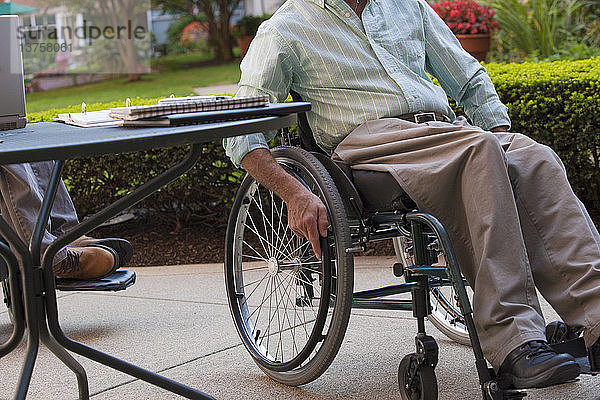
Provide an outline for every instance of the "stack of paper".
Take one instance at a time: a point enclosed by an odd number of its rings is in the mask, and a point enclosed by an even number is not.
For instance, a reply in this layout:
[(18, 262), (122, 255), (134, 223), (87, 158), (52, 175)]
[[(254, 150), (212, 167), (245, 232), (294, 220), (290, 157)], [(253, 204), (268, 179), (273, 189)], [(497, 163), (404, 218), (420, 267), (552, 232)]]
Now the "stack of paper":
[(65, 123), (82, 127), (111, 126), (116, 126), (123, 123), (123, 121), (118, 119), (113, 118), (109, 115), (111, 110), (103, 110), (101, 111), (96, 111), (77, 113), (60, 113), (56, 119), (56, 121), (63, 122)]
[(159, 99), (157, 104), (173, 104), (190, 102), (199, 101), (209, 101), (229, 99), (233, 96), (218, 96), (214, 95), (194, 96), (176, 97), (171, 94), (171, 97)]
[(259, 96), (233, 97), (216, 96), (213, 98), (204, 98), (196, 99), (192, 97), (187, 100), (166, 99), (158, 104), (138, 106), (111, 108), (109, 116), (113, 118), (128, 121), (159, 117), (167, 115), (197, 112), (226, 110), (255, 107), (264, 107), (268, 105), (269, 99), (269, 95), (257, 95)]

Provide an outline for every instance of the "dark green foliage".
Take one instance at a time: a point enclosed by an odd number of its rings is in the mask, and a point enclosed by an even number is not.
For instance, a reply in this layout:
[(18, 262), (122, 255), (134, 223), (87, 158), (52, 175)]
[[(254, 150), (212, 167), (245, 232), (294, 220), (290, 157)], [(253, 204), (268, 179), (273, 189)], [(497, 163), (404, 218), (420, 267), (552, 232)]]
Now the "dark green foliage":
[[(226, 222), (227, 212), (243, 173), (232, 166), (225, 154), (220, 143), (214, 142), (204, 146), (202, 157), (194, 169), (160, 190), (142, 202), (137, 206), (159, 212), (155, 214), (161, 223), (174, 224), (176, 229), (188, 224), (190, 219), (209, 224), (217, 224)], [(187, 153), (189, 147), (178, 147), (154, 150), (142, 153), (131, 153), (88, 159), (73, 160), (68, 162), (64, 174), (66, 183), (80, 215), (84, 216), (92, 213), (113, 202), (134, 188), (139, 186), (182, 160)]]
[(548, 63), (492, 64), (486, 66), (502, 101), (508, 106), (512, 124), (511, 131), (523, 133), (555, 150), (565, 165), (571, 183), (575, 191), (585, 204), (592, 209), (600, 210), (600, 58), (577, 61), (560, 61)]
[(270, 18), (273, 15), (266, 13), (261, 16), (247, 15), (238, 20), (234, 26), (232, 33), (235, 38), (250, 36), (254, 36), (256, 34), (261, 23)]

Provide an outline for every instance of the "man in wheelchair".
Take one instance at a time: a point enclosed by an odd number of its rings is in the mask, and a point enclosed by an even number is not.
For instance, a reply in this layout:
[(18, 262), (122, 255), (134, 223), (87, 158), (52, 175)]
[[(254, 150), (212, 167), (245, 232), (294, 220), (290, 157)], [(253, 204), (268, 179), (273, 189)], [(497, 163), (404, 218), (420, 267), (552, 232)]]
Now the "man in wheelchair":
[[(508, 133), (510, 120), (484, 68), (459, 46), (459, 42), (425, 0), (288, 0), (260, 29), (242, 63), (238, 95), (269, 94), (274, 102), (284, 101), (292, 90), (313, 105), (307, 116), (317, 145), (336, 160), (351, 165), (353, 169), (389, 172), (420, 209), (436, 216), (448, 230), (461, 270), (474, 291), (474, 319), (485, 356), (502, 378), (517, 388), (544, 387), (574, 379), (581, 371), (573, 356), (556, 352), (545, 342), (544, 323), (535, 288), (547, 299), (568, 325), (582, 327), (592, 370), (600, 370), (600, 237), (582, 203), (575, 197), (558, 156), (550, 149), (520, 134)], [(225, 139), (226, 151), (236, 165), (242, 165), (255, 179), (278, 195), (287, 204), (289, 227), (299, 236), (308, 238), (316, 255), (321, 253), (319, 237), (327, 235), (327, 211), (320, 199), (278, 165), (269, 152), (267, 142), (274, 137), (273, 131)], [(447, 93), (463, 107), (473, 124), (456, 118), (447, 101)], [(428, 74), (435, 76), (443, 88), (434, 85)]]

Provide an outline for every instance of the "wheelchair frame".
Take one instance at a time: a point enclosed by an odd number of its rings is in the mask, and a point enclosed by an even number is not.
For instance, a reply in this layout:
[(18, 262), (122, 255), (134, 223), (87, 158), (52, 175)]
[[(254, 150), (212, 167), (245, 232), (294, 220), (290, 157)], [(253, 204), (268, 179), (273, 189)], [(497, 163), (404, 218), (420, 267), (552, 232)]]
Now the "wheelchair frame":
[[(320, 163), (325, 171), (324, 182), (334, 181), (342, 205), (353, 223), (350, 229), (350, 242), (342, 251), (351, 255), (364, 251), (368, 242), (405, 236), (412, 238), (414, 265), (394, 264), (394, 274), (399, 277), (404, 276), (407, 283), (354, 292), (351, 307), (358, 308), (412, 310), (417, 320), (416, 351), (404, 357), (399, 366), (398, 378), (402, 399), (437, 399), (437, 382), (434, 371), (438, 361), (438, 347), (435, 339), (425, 332), (425, 319), (431, 312), (429, 289), (450, 284), (457, 293), (458, 303), (468, 331), (475, 358), (483, 399), (519, 399), (525, 396), (524, 392), (500, 389), (493, 370), (487, 366), (475, 328), (469, 297), (448, 235), (442, 224), (433, 216), (425, 212), (403, 210), (388, 212), (364, 212), (358, 191), (344, 171), (315, 146), (305, 115), (299, 115), (298, 137), (285, 130), (281, 133), (284, 146), (273, 150), (276, 160), (313, 192), (323, 197), (323, 188), (314, 189), (315, 184), (308, 183), (298, 168), (287, 164), (301, 164)], [(226, 280), (230, 305), (238, 333), (255, 361), (270, 377), (284, 384), (295, 385), (306, 383), (320, 376), (332, 361), (337, 349), (326, 349), (330, 358), (324, 361), (316, 356), (300, 368), (313, 368), (315, 373), (304, 375), (297, 379), (290, 379), (285, 375), (307, 360), (278, 361), (279, 346), (274, 357), (262, 344), (267, 335), (256, 328), (248, 307), (250, 295), (244, 291), (245, 283), (240, 240), (244, 241), (244, 225), (247, 218), (253, 219), (248, 210), (258, 189), (251, 193), (250, 187), (259, 183), (246, 183), (247, 176), (238, 193), (228, 224), (226, 256)], [(335, 287), (338, 277), (332, 280), (334, 289), (327, 295), (333, 297), (334, 316), (341, 301)], [(272, 276), (281, 272), (285, 263), (275, 260), (269, 268)], [(386, 296), (411, 292), (411, 300), (385, 299)], [(447, 266), (435, 266), (439, 249), (444, 255)], [(339, 247), (340, 239), (329, 230), (327, 239)], [(327, 270), (330, 255), (324, 253), (320, 272)], [(333, 272), (341, 271), (341, 261), (331, 261)], [(297, 261), (299, 271), (309, 270), (309, 276), (314, 270)], [(436, 237), (440, 248), (433, 250), (429, 238)], [(307, 296), (305, 291), (303, 296), (296, 296), (296, 306), (300, 306)], [(325, 344), (332, 331), (324, 332), (320, 327)], [(322, 198), (331, 214), (333, 208), (326, 198)], [(253, 200), (262, 212), (262, 201)], [(259, 230), (253, 220), (254, 229), (246, 224), (251, 231)], [(318, 299), (320, 309), (326, 300)], [(328, 248), (325, 240), (321, 248)], [(310, 364), (321, 363), (317, 368)], [(345, 335), (345, 325), (340, 335)], [(265, 237), (268, 230), (265, 223)]]

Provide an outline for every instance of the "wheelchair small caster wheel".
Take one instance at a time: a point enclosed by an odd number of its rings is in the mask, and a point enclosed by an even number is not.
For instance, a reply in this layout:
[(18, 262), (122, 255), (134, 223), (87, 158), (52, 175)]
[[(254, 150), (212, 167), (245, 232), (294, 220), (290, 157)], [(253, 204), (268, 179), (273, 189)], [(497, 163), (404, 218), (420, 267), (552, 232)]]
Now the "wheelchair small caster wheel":
[(420, 363), (417, 355), (413, 353), (408, 355), (403, 358), (398, 368), (398, 382), (402, 400), (438, 400), (438, 389), (437, 380), (435, 375), (434, 368), (428, 365)]

